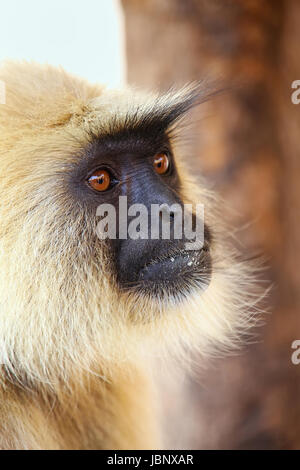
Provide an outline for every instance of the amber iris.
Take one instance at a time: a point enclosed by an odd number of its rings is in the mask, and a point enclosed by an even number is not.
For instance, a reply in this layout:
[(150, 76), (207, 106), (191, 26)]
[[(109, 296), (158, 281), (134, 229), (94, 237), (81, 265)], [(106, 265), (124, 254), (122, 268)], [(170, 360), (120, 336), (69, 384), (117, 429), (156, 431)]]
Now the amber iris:
[(155, 171), (159, 174), (164, 174), (168, 171), (169, 165), (169, 160), (168, 156), (164, 153), (160, 153), (155, 156), (153, 164), (154, 166)]
[(103, 169), (101, 169), (96, 171), (88, 178), (88, 182), (91, 187), (95, 190), (101, 192), (105, 191), (110, 187), (111, 179), (110, 175), (108, 171)]

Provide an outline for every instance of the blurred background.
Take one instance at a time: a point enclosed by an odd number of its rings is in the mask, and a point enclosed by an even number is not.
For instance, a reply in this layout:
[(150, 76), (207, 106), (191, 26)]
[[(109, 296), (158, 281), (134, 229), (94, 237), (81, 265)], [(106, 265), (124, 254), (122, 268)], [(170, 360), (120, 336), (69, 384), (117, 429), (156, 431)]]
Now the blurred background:
[(205, 176), (211, 188), (217, 190), (231, 209), (231, 222), (238, 230), (238, 238), (245, 256), (258, 251), (267, 257), (269, 266), (265, 275), (275, 286), (268, 300), (271, 311), (256, 343), (247, 346), (239, 356), (217, 360), (208, 368), (182, 382), (164, 387), (163, 402), (163, 417), (167, 448), (209, 449), (300, 449), (300, 366), (292, 363), (292, 342), (300, 338), (300, 158), (299, 150), (300, 106), (292, 103), (292, 82), (300, 79), (300, 2), (296, 0), (62, 0), (0, 1), (1, 26), (0, 33), (0, 61), (6, 57), (31, 59), (61, 65), (68, 70), (94, 81), (100, 81), (112, 86), (125, 82), (147, 88), (163, 89), (209, 76), (233, 85), (231, 90), (194, 111), (194, 128), (190, 146), (190, 164), (196, 173)]
[(126, 63), (124, 35), (124, 19), (121, 7), (117, 0), (25, 0), (0, 0), (0, 60), (7, 59), (23, 59), (44, 62), (54, 65), (61, 65), (70, 72), (85, 77), (91, 81), (105, 83), (112, 86), (117, 86), (125, 82), (126, 76)]

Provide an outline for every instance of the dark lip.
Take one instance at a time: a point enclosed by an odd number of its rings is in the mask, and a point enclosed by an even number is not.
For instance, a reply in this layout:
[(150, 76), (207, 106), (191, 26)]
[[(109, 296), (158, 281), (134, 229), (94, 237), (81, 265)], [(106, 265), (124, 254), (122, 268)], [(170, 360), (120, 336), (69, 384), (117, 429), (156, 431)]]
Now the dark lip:
[(189, 299), (190, 295), (205, 291), (210, 283), (213, 271), (209, 240), (205, 240), (203, 248), (199, 250), (185, 250), (183, 243), (179, 246), (175, 244), (168, 249), (158, 251), (158, 253), (153, 252), (146, 262), (140, 264), (140, 268), (129, 276), (130, 271), (125, 271), (126, 277), (119, 277), (118, 281), (123, 292), (145, 296), (159, 302), (165, 302), (180, 303)]
[(153, 259), (140, 269), (138, 277), (138, 281), (143, 283), (152, 282), (177, 282), (181, 279), (184, 280), (189, 277), (197, 277), (197, 274), (202, 277), (208, 276), (210, 268), (210, 257), (208, 253), (208, 249), (205, 245), (201, 250), (182, 250), (165, 254)]

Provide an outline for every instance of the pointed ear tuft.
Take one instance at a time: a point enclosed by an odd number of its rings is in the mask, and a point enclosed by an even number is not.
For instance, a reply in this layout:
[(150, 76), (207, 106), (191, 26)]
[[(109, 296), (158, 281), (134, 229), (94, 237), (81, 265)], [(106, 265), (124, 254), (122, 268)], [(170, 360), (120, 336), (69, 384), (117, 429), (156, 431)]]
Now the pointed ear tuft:
[(161, 118), (165, 125), (167, 127), (174, 123), (185, 115), (189, 111), (196, 106), (205, 102), (224, 91), (219, 82), (205, 81), (204, 80), (199, 82), (194, 82), (186, 85), (182, 88), (178, 90), (171, 89), (160, 98), (161, 112)]
[(165, 93), (154, 96), (153, 100), (149, 106), (149, 102), (147, 106), (139, 105), (136, 110), (130, 109), (123, 123), (127, 130), (134, 130), (144, 132), (151, 129), (152, 133), (158, 133), (165, 132), (171, 126), (179, 121), (190, 110), (194, 107), (209, 100), (224, 91), (224, 87), (222, 88), (219, 83), (210, 81), (201, 81), (188, 84), (180, 89), (171, 88)]

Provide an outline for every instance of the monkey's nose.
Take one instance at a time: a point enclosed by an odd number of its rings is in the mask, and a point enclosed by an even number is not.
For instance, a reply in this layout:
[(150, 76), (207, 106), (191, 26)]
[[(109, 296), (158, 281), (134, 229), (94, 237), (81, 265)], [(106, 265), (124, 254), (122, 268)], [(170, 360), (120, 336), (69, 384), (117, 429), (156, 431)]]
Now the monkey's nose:
[(177, 208), (173, 209), (175, 208), (170, 209), (172, 208), (167, 204), (165, 203), (160, 206), (160, 215), (161, 217), (165, 216), (171, 218), (169, 219), (174, 219), (176, 213), (180, 212), (179, 211)]

